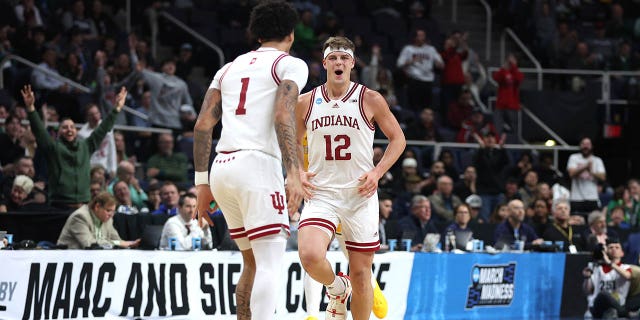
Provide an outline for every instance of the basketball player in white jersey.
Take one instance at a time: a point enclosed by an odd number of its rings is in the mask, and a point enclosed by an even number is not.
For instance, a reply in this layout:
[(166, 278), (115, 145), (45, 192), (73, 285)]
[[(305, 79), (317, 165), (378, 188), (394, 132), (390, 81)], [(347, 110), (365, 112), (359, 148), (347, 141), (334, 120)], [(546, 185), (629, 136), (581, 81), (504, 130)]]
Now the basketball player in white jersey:
[[(324, 56), (323, 65), (327, 71), (327, 83), (299, 97), (296, 112), (298, 129), (297, 136), (300, 144), (306, 130), (308, 142), (309, 164), (309, 175), (305, 175), (313, 186), (313, 195), (306, 203), (301, 215), (298, 238), (300, 259), (306, 271), (312, 278), (326, 286), (330, 300), (326, 310), (325, 319), (347, 319), (346, 303), (352, 291), (351, 312), (354, 320), (369, 319), (373, 302), (373, 290), (371, 284), (371, 269), (374, 251), (379, 250), (377, 185), (380, 178), (387, 171), (403, 152), (406, 144), (403, 132), (384, 99), (380, 94), (350, 80), (349, 75), (355, 64), (354, 43), (345, 37), (331, 37), (323, 45)], [(337, 224), (341, 224), (346, 248), (349, 252), (350, 277), (340, 273), (336, 275), (326, 257), (327, 247), (336, 232)], [(390, 141), (383, 157), (377, 166), (373, 165), (373, 140), (376, 123)]]
[[(194, 147), (195, 182), (198, 194), (198, 216), (211, 224), (207, 213), (214, 196), (226, 219), (231, 237), (237, 244), (243, 255), (243, 269), (236, 288), (237, 319), (273, 319), (277, 295), (272, 292), (277, 287), (287, 238), (289, 233), (288, 212), (296, 212), (305, 192), (300, 181), (301, 164), (298, 157), (296, 139), (295, 108), (300, 89), (306, 84), (308, 69), (304, 62), (287, 54), (294, 40), (293, 30), (298, 18), (295, 9), (285, 2), (268, 2), (256, 6), (251, 13), (249, 30), (262, 46), (258, 49), (241, 55), (221, 68), (216, 74), (205, 96), (201, 111), (195, 126)], [(212, 142), (213, 127), (222, 119), (222, 133), (216, 148), (217, 155), (212, 163), (210, 177), (207, 172)], [(287, 199), (282, 172), (283, 164), (288, 176)]]

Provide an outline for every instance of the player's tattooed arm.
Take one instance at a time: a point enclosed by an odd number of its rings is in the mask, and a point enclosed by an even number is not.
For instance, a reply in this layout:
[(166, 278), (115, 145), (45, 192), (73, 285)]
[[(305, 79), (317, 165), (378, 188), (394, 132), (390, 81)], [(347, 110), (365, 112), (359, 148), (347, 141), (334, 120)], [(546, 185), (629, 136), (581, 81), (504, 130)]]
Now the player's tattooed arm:
[(295, 110), (298, 98), (298, 88), (296, 83), (290, 80), (284, 80), (279, 86), (276, 95), (276, 121), (275, 125), (278, 141), (281, 151), (283, 164), (288, 172), (299, 169), (300, 164), (299, 159), (296, 131), (296, 123)]
[(211, 153), (213, 129), (220, 119), (222, 115), (221, 97), (219, 89), (208, 89), (203, 102), (202, 107), (194, 128), (194, 148), (193, 152), (194, 156), (194, 167), (195, 171), (208, 171), (209, 159)]

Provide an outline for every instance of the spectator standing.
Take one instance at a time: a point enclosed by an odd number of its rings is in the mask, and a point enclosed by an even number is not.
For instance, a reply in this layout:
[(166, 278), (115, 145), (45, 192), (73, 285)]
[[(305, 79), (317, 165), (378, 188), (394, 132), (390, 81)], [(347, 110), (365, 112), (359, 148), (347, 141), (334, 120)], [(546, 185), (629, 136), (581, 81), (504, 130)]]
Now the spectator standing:
[(498, 89), (496, 105), (494, 113), (494, 122), (499, 133), (506, 132), (518, 132), (514, 126), (517, 124), (517, 116), (521, 108), (520, 103), (519, 87), (523, 80), (524, 76), (519, 70), (517, 60), (514, 54), (509, 54), (501, 68), (493, 73), (493, 78), (498, 84)]
[(176, 238), (177, 242), (177, 248), (184, 250), (193, 250), (193, 239), (197, 238), (201, 238), (201, 249), (209, 249), (212, 244), (212, 237), (211, 230), (208, 224), (200, 226), (198, 222), (194, 217), (197, 204), (196, 196), (190, 192), (179, 198), (179, 214), (169, 218), (165, 223), (162, 232), (160, 243), (160, 248), (169, 248), (169, 239)]
[(605, 167), (601, 158), (593, 155), (593, 146), (590, 138), (585, 137), (580, 140), (580, 153), (575, 153), (570, 156), (567, 163), (567, 170), (572, 181), (570, 198), (571, 202), (572, 214), (582, 214), (583, 216), (592, 211), (597, 210), (600, 206), (597, 188), (597, 181), (606, 181), (606, 174)]
[[(467, 33), (463, 33), (459, 31), (455, 31), (445, 40), (444, 49), (441, 54), (444, 63), (442, 75), (442, 85), (440, 109), (440, 113), (443, 117), (448, 114), (448, 108), (451, 102), (458, 98), (461, 93), (462, 87), (465, 83), (465, 78), (462, 64), (468, 57)], [(469, 99), (472, 99), (470, 92)]]
[(76, 210), (68, 217), (66, 222), (57, 241), (57, 245), (63, 245), (70, 249), (84, 249), (96, 244), (104, 248), (112, 248), (113, 246), (126, 247), (136, 247), (140, 244), (140, 239), (133, 241), (123, 241), (120, 237), (117, 231), (113, 226), (113, 218), (116, 206), (116, 200), (110, 193), (102, 192), (88, 203), (83, 205)]
[(9, 115), (5, 120), (5, 132), (0, 133), (0, 144), (2, 147), (2, 151), (0, 154), (0, 172), (2, 172), (5, 176), (13, 171), (14, 162), (24, 155), (25, 157), (25, 150), (23, 141), (23, 137), (25, 133), (25, 130), (22, 126), (19, 118), (13, 115)]
[(502, 173), (503, 169), (507, 166), (509, 161), (506, 151), (500, 147), (504, 144), (505, 136), (503, 135), (498, 144), (496, 138), (492, 132), (488, 132), (483, 138), (475, 136), (480, 146), (473, 158), (473, 163), (478, 173), (477, 184), (478, 193), (482, 199), (483, 206), (481, 210), (480, 215), (483, 220), (487, 221), (490, 213), (498, 204), (500, 200), (499, 196), (504, 185), (504, 181)]
[(441, 69), (444, 65), (442, 58), (435, 48), (427, 43), (426, 32), (422, 29), (417, 29), (414, 33), (412, 44), (404, 46), (397, 60), (397, 67), (403, 69), (407, 78), (407, 88), (408, 104), (410, 109), (417, 113), (417, 112), (425, 107), (433, 107), (432, 96), (433, 84), (435, 77), (434, 68)]
[(89, 187), (90, 177), (90, 155), (96, 150), (108, 131), (112, 129), (116, 116), (122, 108), (128, 92), (123, 86), (116, 99), (116, 106), (103, 122), (97, 127), (87, 139), (78, 139), (74, 121), (70, 119), (66, 119), (61, 122), (58, 134), (59, 138), (55, 141), (49, 136), (39, 116), (35, 110), (35, 97), (30, 85), (26, 85), (22, 90), (22, 94), (28, 113), (28, 117), (39, 146), (45, 151), (48, 162), (48, 183), (51, 205), (63, 209), (79, 207), (90, 200), (90, 191)]

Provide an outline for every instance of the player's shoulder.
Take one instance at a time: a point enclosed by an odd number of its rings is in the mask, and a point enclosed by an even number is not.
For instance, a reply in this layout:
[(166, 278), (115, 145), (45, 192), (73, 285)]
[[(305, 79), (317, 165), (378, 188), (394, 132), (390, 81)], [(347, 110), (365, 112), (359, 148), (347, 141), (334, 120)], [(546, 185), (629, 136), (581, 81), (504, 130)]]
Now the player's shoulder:
[(362, 86), (362, 90), (364, 90), (364, 101), (362, 101), (366, 104), (372, 104), (376, 105), (381, 104), (386, 104), (386, 100), (385, 99), (378, 91), (372, 90), (363, 85), (360, 86)]

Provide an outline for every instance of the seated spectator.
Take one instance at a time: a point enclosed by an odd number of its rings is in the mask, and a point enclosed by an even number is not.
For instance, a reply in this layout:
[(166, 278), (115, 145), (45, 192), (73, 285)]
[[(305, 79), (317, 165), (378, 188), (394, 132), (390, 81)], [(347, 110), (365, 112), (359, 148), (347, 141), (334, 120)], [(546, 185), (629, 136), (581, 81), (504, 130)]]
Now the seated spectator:
[(21, 156), (13, 165), (12, 175), (5, 171), (4, 175), (0, 181), (1, 189), (1, 194), (6, 198), (9, 196), (13, 187), (14, 178), (19, 175), (24, 175), (30, 178), (34, 182), (34, 187), (30, 196), (26, 201), (43, 204), (47, 203), (46, 184), (44, 181), (40, 181), (36, 176), (33, 159), (28, 156)]
[(113, 194), (115, 194), (114, 189), (114, 185), (118, 182), (122, 181), (127, 185), (130, 192), (130, 198), (134, 206), (141, 209), (141, 208), (146, 207), (146, 202), (148, 199), (147, 195), (140, 185), (138, 180), (135, 176), (135, 167), (131, 162), (127, 161), (122, 161), (118, 166), (116, 173), (116, 177), (108, 186), (107, 190)]
[[(498, 197), (498, 203), (507, 203), (510, 201), (515, 199), (522, 200), (522, 197), (518, 191), (518, 183), (516, 179), (510, 177), (506, 179), (504, 187), (504, 192), (500, 193)], [(525, 208), (527, 207), (525, 204)]]
[(21, 210), (26, 203), (26, 201), (33, 188), (34, 184), (32, 180), (28, 176), (22, 175), (17, 175), (13, 181), (13, 185), (9, 196), (3, 198), (0, 202), (0, 212), (17, 211), (25, 211)]
[(618, 234), (613, 230), (607, 228), (606, 220), (604, 215), (599, 211), (594, 211), (589, 214), (587, 221), (589, 226), (583, 233), (583, 239), (585, 239), (585, 250), (591, 252), (600, 244), (605, 246), (607, 239), (612, 238), (618, 238)]
[(91, 199), (93, 199), (100, 193), (106, 191), (105, 188), (101, 182), (102, 181), (92, 180), (91, 179), (90, 186), (90, 191)]
[(108, 178), (107, 177), (107, 173), (105, 169), (102, 165), (97, 164), (97, 165), (92, 166), (90, 170), (90, 180), (92, 181), (99, 182), (101, 185), (103, 189), (104, 187), (105, 189)]
[[(545, 201), (541, 199), (536, 199), (527, 209), (528, 223), (532, 226), (537, 234), (542, 235), (547, 226), (549, 222), (549, 214), (550, 212)], [(529, 210), (531, 214), (529, 218)]]
[(160, 206), (162, 202), (161, 193), (161, 185), (158, 183), (152, 183), (154, 184), (150, 184), (147, 190), (148, 200), (146, 201), (146, 205), (149, 209), (151, 213), (157, 210)]
[(140, 239), (133, 241), (123, 241), (114, 227), (112, 218), (115, 212), (116, 204), (115, 198), (110, 194), (106, 192), (102, 192), (87, 204), (83, 205), (72, 213), (68, 218), (62, 230), (57, 242), (58, 246), (65, 246), (69, 249), (83, 249), (91, 247), (96, 244), (103, 248), (111, 248), (115, 246), (129, 248), (136, 247), (140, 244)]
[(532, 204), (533, 200), (537, 198), (537, 193), (538, 177), (536, 172), (532, 170), (528, 170), (523, 176), (524, 178), (522, 186), (518, 189), (518, 193), (519, 193), (524, 203), (527, 207)]
[(420, 251), (422, 248), (423, 241), (426, 235), (430, 233), (434, 233), (438, 234), (439, 232), (431, 219), (431, 206), (428, 198), (422, 195), (417, 195), (412, 198), (411, 205), (411, 214), (402, 218), (398, 223), (400, 230), (401, 238), (405, 238), (412, 239), (412, 244), (411, 251)]
[(127, 94), (126, 88), (122, 88), (116, 98), (116, 107), (101, 123), (87, 139), (78, 139), (74, 121), (70, 119), (64, 119), (60, 124), (58, 140), (54, 140), (48, 134), (38, 114), (35, 110), (35, 97), (30, 86), (26, 85), (22, 91), (24, 102), (27, 107), (29, 120), (38, 145), (46, 154), (48, 165), (48, 185), (51, 205), (61, 209), (78, 208), (90, 200), (90, 191), (89, 187), (90, 179), (90, 155), (96, 150), (106, 134), (112, 128), (116, 116), (123, 107)]
[(495, 224), (499, 224), (506, 220), (508, 218), (509, 214), (509, 209), (507, 204), (503, 202), (503, 204), (498, 205), (492, 213), (489, 220), (489, 223)]
[(21, 124), (20, 119), (10, 114), (5, 120), (5, 132), (0, 133), (0, 145), (3, 146), (3, 151), (0, 155), (0, 165), (3, 173), (11, 173), (13, 169), (14, 163), (16, 160), (25, 155), (25, 150), (23, 141), (22, 141), (25, 130)]
[(146, 206), (139, 207), (132, 202), (131, 196), (130, 192), (129, 187), (125, 181), (119, 181), (114, 184), (113, 189), (113, 193), (117, 201), (116, 213), (120, 213), (129, 214), (148, 213), (149, 211)]
[(506, 246), (507, 248), (514, 244), (515, 240), (520, 240), (524, 241), (526, 247), (535, 244), (541, 244), (543, 239), (539, 238), (532, 227), (524, 223), (525, 211), (524, 205), (521, 200), (514, 199), (507, 204), (509, 211), (509, 215), (506, 220), (497, 226), (494, 233), (495, 244), (494, 246), (498, 249), (502, 249)]
[(439, 131), (438, 133), (438, 125), (436, 124), (433, 110), (429, 108), (425, 108), (421, 111), (419, 119), (414, 119), (412, 123), (408, 126), (405, 132), (406, 138), (408, 140), (431, 141), (442, 141)]
[(563, 241), (563, 251), (567, 252), (571, 250), (570, 246), (574, 246), (574, 252), (583, 251), (584, 241), (580, 233), (574, 233), (573, 227), (570, 223), (570, 203), (566, 200), (560, 200), (555, 202), (553, 208), (553, 222), (547, 225), (543, 233), (543, 238), (548, 241)]
[(630, 224), (626, 221), (625, 220), (625, 211), (623, 206), (616, 206), (611, 210), (610, 214), (611, 220), (608, 224), (610, 226), (615, 228), (622, 229), (626, 230), (631, 228)]
[(381, 249), (389, 249), (387, 239), (397, 239), (399, 235), (398, 234), (398, 220), (391, 218), (393, 210), (393, 198), (387, 194), (383, 193), (379, 193), (378, 197), (379, 209), (379, 233), (380, 237)]
[(170, 181), (179, 184), (183, 184), (187, 182), (187, 176), (189, 164), (187, 158), (187, 156), (180, 152), (174, 152), (174, 139), (171, 134), (165, 133), (158, 136), (158, 152), (151, 156), (147, 163), (147, 176), (149, 180)]
[(431, 166), (429, 173), (429, 175), (425, 181), (423, 186), (421, 190), (421, 193), (427, 196), (432, 195), (437, 188), (437, 182), (439, 178), (445, 174), (445, 167), (443, 161), (435, 161)]
[(624, 256), (624, 252), (622, 246), (617, 238), (610, 238), (604, 246), (603, 255), (603, 259), (596, 266), (593, 271), (587, 267), (582, 271), (585, 278), (583, 285), (584, 292), (589, 295), (588, 298), (589, 313), (595, 318), (616, 319), (619, 317), (625, 317), (629, 314), (625, 306), (626, 300), (629, 290), (632, 273), (630, 265), (622, 264), (621, 260)]
[(169, 238), (176, 238), (177, 242), (176, 247), (183, 250), (193, 250), (192, 241), (195, 238), (201, 238), (201, 249), (207, 249), (211, 248), (212, 242), (212, 237), (209, 225), (200, 226), (197, 220), (193, 218), (197, 203), (195, 194), (187, 193), (179, 199), (179, 214), (168, 219), (164, 225), (162, 232), (160, 243), (160, 248), (169, 248)]
[(167, 181), (161, 186), (160, 192), (161, 202), (159, 206), (156, 210), (151, 213), (156, 214), (167, 214), (171, 216), (178, 214), (180, 196), (179, 191), (177, 187), (173, 182)]
[(473, 97), (469, 89), (464, 88), (466, 89), (462, 90), (457, 100), (451, 102), (448, 107), (447, 116), (448, 125), (452, 128), (456, 130), (460, 130), (465, 120), (470, 118), (474, 109), (474, 102)]
[(438, 157), (438, 161), (440, 161), (444, 164), (445, 174), (451, 178), (455, 182), (459, 181), (460, 176), (456, 167), (455, 162), (455, 158), (453, 152), (450, 150), (442, 150)]
[(471, 218), (470, 225), (479, 224), (485, 223), (487, 221), (480, 216), (480, 211), (482, 207), (482, 201), (481, 197), (475, 194), (472, 194), (465, 199), (465, 204), (469, 205)]
[[(456, 231), (465, 231), (472, 232), (470, 228), (469, 229), (469, 224), (471, 220), (471, 209), (467, 203), (461, 203), (455, 207), (454, 212), (455, 212), (454, 217), (454, 222), (447, 227), (443, 233), (442, 242), (443, 243), (445, 242), (444, 237), (449, 231), (454, 231), (454, 235)], [(463, 250), (466, 248), (457, 248)], [(470, 240), (473, 238), (471, 237), (468, 239)]]
[(476, 194), (477, 190), (476, 187), (476, 183), (477, 175), (475, 167), (470, 165), (465, 168), (463, 175), (463, 179), (455, 183), (453, 193), (461, 199), (465, 199), (472, 194)]
[(441, 175), (437, 181), (437, 188), (436, 192), (428, 197), (432, 206), (432, 210), (436, 215), (436, 221), (448, 222), (452, 221), (454, 217), (454, 208), (458, 207), (463, 202), (457, 196), (452, 193), (453, 187), (453, 182), (451, 178), (445, 175)]
[(486, 120), (484, 114), (480, 108), (475, 108), (471, 111), (471, 115), (463, 121), (458, 132), (456, 136), (456, 142), (465, 143), (472, 143), (477, 142), (473, 135), (477, 135), (483, 137), (489, 133), (493, 133), (494, 136), (497, 135), (496, 129), (491, 122)]
[(542, 182), (547, 183), (548, 187), (554, 185), (563, 175), (558, 169), (554, 167), (553, 162), (553, 155), (548, 153), (541, 153), (539, 157), (538, 165), (534, 166), (534, 170), (538, 175), (539, 181)]

